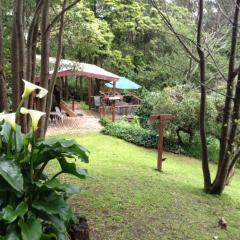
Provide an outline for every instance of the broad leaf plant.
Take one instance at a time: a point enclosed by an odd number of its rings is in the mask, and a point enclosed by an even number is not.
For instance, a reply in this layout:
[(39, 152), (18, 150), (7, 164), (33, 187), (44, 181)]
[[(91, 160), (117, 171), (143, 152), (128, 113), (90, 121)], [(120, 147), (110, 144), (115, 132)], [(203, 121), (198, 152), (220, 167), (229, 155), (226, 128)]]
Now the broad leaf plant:
[[(36, 133), (40, 118), (46, 114), (39, 111), (27, 109), (23, 107), (24, 104), (35, 89), (40, 93), (36, 96), (42, 98), (47, 94), (47, 90), (38, 86), (23, 80), (25, 85), (21, 101), (18, 108), (15, 113), (0, 113), (0, 240), (28, 240), (51, 239), (64, 240), (68, 227), (76, 220), (70, 206), (68, 205), (67, 200), (71, 194), (79, 192), (79, 188), (66, 183), (61, 183), (57, 178), (59, 175), (67, 173), (82, 179), (87, 176), (86, 170), (78, 168), (76, 164), (77, 161), (88, 162), (89, 155), (89, 151), (73, 140), (57, 139), (50, 138), (45, 140), (36, 140)], [(21, 114), (30, 114), (32, 125), (31, 131), (26, 134), (22, 134), (20, 126), (15, 122)], [(50, 176), (46, 172), (46, 166), (53, 160), (57, 160), (60, 166), (61, 170)]]

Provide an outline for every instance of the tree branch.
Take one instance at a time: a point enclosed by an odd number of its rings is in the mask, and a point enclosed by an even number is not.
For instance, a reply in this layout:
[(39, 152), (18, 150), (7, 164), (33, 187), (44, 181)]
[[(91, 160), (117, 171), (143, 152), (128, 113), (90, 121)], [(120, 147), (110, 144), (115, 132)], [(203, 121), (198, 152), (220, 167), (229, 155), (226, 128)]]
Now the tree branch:
[(171, 32), (175, 35), (177, 39), (188, 54), (192, 57), (194, 61), (199, 62), (199, 59), (193, 54), (189, 48), (183, 41), (180, 36), (180, 34), (176, 32), (176, 31), (172, 25), (170, 21), (165, 15), (159, 8), (155, 1), (156, 0), (150, 0), (150, 1), (156, 10), (157, 10), (161, 17), (164, 21)]
[(54, 25), (64, 13), (70, 9), (82, 0), (77, 0), (75, 1), (74, 2), (63, 9), (62, 10), (59, 14), (55, 16), (51, 23), (50, 23), (46, 29), (46, 31), (51, 31), (51, 30)]

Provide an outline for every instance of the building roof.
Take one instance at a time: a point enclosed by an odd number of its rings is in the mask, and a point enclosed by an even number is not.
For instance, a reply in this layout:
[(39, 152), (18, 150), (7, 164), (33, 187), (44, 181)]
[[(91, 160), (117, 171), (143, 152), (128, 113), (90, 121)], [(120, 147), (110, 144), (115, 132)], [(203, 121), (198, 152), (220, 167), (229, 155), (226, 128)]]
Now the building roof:
[[(107, 81), (117, 81), (121, 77), (108, 71), (102, 68), (92, 64), (82, 63), (75, 61), (63, 59), (60, 61), (59, 70), (57, 74), (57, 77), (73, 76), (81, 76), (90, 78), (94, 78)], [(50, 57), (49, 60), (50, 66), (55, 64), (56, 60), (56, 58)], [(41, 62), (41, 56), (37, 54), (36, 58), (37, 62)], [(49, 72), (49, 79), (51, 79), (53, 74), (53, 70)], [(40, 77), (36, 77), (36, 81), (39, 81)]]

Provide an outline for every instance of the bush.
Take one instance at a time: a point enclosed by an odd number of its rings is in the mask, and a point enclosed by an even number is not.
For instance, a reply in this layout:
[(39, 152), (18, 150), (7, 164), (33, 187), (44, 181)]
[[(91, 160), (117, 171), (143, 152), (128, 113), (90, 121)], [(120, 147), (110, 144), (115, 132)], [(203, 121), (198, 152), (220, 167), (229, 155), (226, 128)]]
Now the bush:
[(157, 145), (158, 138), (156, 134), (156, 133), (147, 129), (143, 129), (138, 123), (132, 122), (134, 123), (129, 123), (126, 121), (119, 121), (119, 122), (107, 124), (105, 130), (104, 128), (104, 133), (108, 135), (114, 136), (125, 140), (131, 143), (133, 143), (137, 145), (142, 146), (149, 148), (155, 148)]
[(99, 120), (101, 121), (99, 121), (102, 126), (105, 127), (111, 123), (112, 122), (109, 118), (105, 117), (104, 117)]
[[(107, 123), (103, 132), (108, 135), (117, 137), (140, 146), (143, 146), (149, 148), (157, 148), (158, 140), (158, 135), (154, 131), (147, 129), (142, 128), (137, 120), (130, 123), (126, 121), (121, 121), (113, 123), (108, 121), (108, 125)], [(176, 138), (174, 138), (169, 135), (165, 134), (164, 141), (164, 150), (167, 151), (178, 154), (182, 154), (200, 159), (201, 157), (201, 147), (198, 136), (194, 138), (192, 143), (190, 145), (189, 143), (179, 144)], [(208, 139), (209, 155), (209, 160), (215, 162), (218, 160), (219, 141), (212, 137)]]
[[(191, 143), (193, 140), (195, 135), (198, 134), (199, 128), (199, 109), (200, 95), (198, 90), (192, 88), (191, 86), (186, 85), (184, 86), (168, 87), (164, 89), (160, 92), (153, 92), (145, 93), (141, 106), (137, 109), (137, 114), (140, 120), (141, 125), (143, 128), (156, 129), (156, 124), (150, 124), (148, 120), (151, 114), (163, 114), (168, 113), (172, 114), (176, 117), (174, 121), (167, 124), (166, 129), (167, 136), (173, 139), (177, 139), (179, 143)], [(223, 102), (221, 97), (217, 97), (216, 95), (208, 95), (208, 108), (206, 114), (206, 125), (207, 133), (219, 139), (220, 120), (221, 117), (219, 113)]]

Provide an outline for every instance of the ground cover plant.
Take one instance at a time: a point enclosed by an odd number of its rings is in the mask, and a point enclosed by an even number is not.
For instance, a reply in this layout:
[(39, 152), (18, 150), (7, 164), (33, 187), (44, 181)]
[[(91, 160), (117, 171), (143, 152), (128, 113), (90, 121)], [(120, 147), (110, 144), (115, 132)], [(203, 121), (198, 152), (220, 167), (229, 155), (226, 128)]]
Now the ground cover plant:
[[(69, 227), (74, 223), (76, 219), (69, 204), (66, 201), (70, 195), (79, 191), (79, 187), (67, 183), (63, 184), (56, 180), (58, 176), (65, 173), (74, 175), (79, 178), (85, 178), (87, 174), (86, 170), (77, 167), (74, 161), (68, 161), (72, 159), (76, 161), (88, 162), (89, 151), (73, 140), (57, 139), (38, 140), (36, 134), (38, 127), (39, 120), (46, 113), (22, 107), (32, 92), (36, 90), (40, 91), (37, 96), (41, 98), (45, 96), (47, 91), (40, 87), (26, 81), (24, 81), (25, 87), (21, 102), (17, 109), (16, 113), (1, 113), (0, 116), (0, 217), (0, 240), (38, 240), (51, 239), (64, 240)], [(32, 126), (31, 130), (26, 134), (22, 134), (20, 126), (16, 123), (20, 116), (20, 111), (22, 115), (29, 114), (31, 118)], [(55, 171), (53, 176), (46, 175), (45, 168), (53, 159), (56, 159), (60, 167), (59, 171)]]
[[(164, 163), (164, 173), (160, 174), (155, 170), (157, 155), (156, 150), (143, 148), (126, 142), (120, 139), (100, 134), (74, 136), (76, 141), (91, 149), (91, 160), (88, 167), (90, 177), (81, 184), (82, 191), (80, 195), (75, 195), (69, 200), (75, 211), (86, 216), (89, 222), (91, 239), (118, 240), (154, 240), (158, 239), (165, 240), (174, 239), (181, 240), (207, 240), (211, 239), (234, 240), (239, 240), (240, 205), (239, 194), (240, 177), (237, 172), (230, 186), (226, 187), (225, 192), (220, 196), (212, 196), (205, 194), (202, 190), (202, 184), (201, 161), (175, 154), (164, 153), (167, 159)], [(222, 216), (227, 220), (227, 230), (221, 229), (217, 223)], [(79, 184), (76, 178), (62, 176), (61, 181), (70, 183)], [(48, 169), (50, 174), (57, 166), (57, 162), (52, 162)], [(72, 138), (74, 135), (65, 135), (59, 137)], [(215, 165), (210, 165), (213, 173), (216, 169)]]
[[(152, 126), (146, 124), (140, 124), (139, 119), (142, 119), (136, 117), (133, 122), (129, 122), (125, 120), (119, 121), (113, 123), (107, 119), (101, 119), (101, 124), (105, 127), (103, 131), (104, 134), (120, 138), (125, 140), (131, 143), (148, 148), (157, 148), (159, 136), (158, 135), (158, 130), (156, 126)], [(164, 143), (164, 149), (170, 152), (179, 154), (180, 153), (184, 155), (194, 157), (200, 159), (201, 157), (201, 145), (199, 141), (199, 136), (195, 133), (196, 135), (189, 144), (189, 135), (182, 136), (183, 142), (179, 143), (175, 128), (174, 123), (168, 123), (165, 130)], [(209, 156), (209, 160), (213, 162), (217, 162), (218, 156), (218, 151), (219, 143), (217, 139), (213, 137), (208, 137)]]

